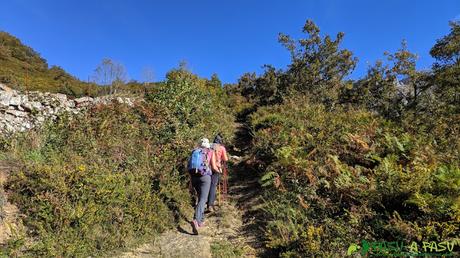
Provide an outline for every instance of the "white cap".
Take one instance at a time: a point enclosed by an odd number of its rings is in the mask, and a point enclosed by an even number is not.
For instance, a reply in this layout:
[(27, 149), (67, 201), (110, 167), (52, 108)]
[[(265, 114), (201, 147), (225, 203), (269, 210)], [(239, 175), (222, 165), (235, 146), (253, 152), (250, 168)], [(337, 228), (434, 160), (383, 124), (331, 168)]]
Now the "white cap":
[(209, 140), (206, 138), (202, 138), (201, 141), (201, 147), (204, 148), (210, 148), (211, 146)]

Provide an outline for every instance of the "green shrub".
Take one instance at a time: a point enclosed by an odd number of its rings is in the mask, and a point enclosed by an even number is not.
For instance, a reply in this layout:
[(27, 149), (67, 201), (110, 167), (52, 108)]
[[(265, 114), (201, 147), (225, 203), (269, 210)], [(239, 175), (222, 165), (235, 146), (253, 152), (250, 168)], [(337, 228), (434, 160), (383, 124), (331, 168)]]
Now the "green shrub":
[(224, 241), (216, 241), (211, 244), (211, 247), (212, 257), (217, 258), (227, 258), (242, 257), (243, 253), (243, 249), (242, 248), (238, 246), (234, 246), (234, 245), (228, 242)]

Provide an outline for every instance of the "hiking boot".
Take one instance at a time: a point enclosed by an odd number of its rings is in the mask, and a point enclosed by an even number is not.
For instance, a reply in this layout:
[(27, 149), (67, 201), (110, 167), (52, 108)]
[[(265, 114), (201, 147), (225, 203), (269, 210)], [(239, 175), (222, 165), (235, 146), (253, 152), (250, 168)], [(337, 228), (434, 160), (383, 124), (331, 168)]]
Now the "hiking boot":
[(194, 219), (191, 224), (192, 224), (192, 228), (193, 232), (194, 235), (198, 235), (199, 234), (198, 229), (200, 227), (198, 222), (196, 222), (198, 221)]
[(209, 206), (207, 209), (208, 213), (215, 212), (215, 210), (214, 206)]

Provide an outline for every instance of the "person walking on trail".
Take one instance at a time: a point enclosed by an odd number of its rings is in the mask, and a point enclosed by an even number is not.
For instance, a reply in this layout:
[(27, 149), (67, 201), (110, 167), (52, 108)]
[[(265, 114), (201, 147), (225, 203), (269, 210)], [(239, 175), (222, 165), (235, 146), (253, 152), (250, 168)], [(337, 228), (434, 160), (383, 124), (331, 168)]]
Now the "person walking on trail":
[(211, 182), (212, 170), (217, 170), (216, 162), (216, 158), (213, 152), (210, 148), (211, 147), (208, 139), (206, 138), (201, 139), (200, 147), (194, 149), (189, 160), (188, 166), (188, 170), (191, 176), (191, 182), (193, 187), (196, 191), (198, 196), (198, 202), (195, 207), (194, 218), (192, 222), (192, 226), (194, 234), (198, 234), (199, 228), (204, 226), (204, 213), (206, 202), (208, 198)]
[(223, 172), (224, 166), (228, 159), (227, 153), (226, 149), (223, 144), (223, 139), (221, 135), (217, 134), (215, 138), (211, 147), (213, 151), (215, 157), (217, 169), (213, 169), (213, 172), (211, 176), (211, 183), (210, 190), (208, 198), (207, 207), (209, 212), (215, 212), (214, 204), (216, 197), (217, 186), (219, 182), (220, 177)]

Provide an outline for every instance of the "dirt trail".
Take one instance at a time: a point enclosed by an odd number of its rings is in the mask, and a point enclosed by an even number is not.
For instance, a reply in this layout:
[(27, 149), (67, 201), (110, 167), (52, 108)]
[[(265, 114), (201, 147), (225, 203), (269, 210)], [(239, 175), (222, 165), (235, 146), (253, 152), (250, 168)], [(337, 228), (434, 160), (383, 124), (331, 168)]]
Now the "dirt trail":
[(233, 166), (232, 175), (230, 182), (230, 195), (234, 201), (238, 209), (243, 215), (242, 227), (240, 229), (241, 234), (245, 235), (245, 243), (254, 250), (257, 257), (276, 257), (276, 254), (272, 253), (265, 245), (266, 241), (264, 229), (265, 223), (263, 212), (262, 190), (259, 181), (259, 175), (256, 169), (257, 164), (253, 158), (248, 154), (252, 145), (253, 135), (247, 121), (249, 113), (242, 112), (238, 117), (238, 121), (236, 124), (236, 130), (233, 149), (237, 151), (237, 155), (241, 155), (241, 160)]

